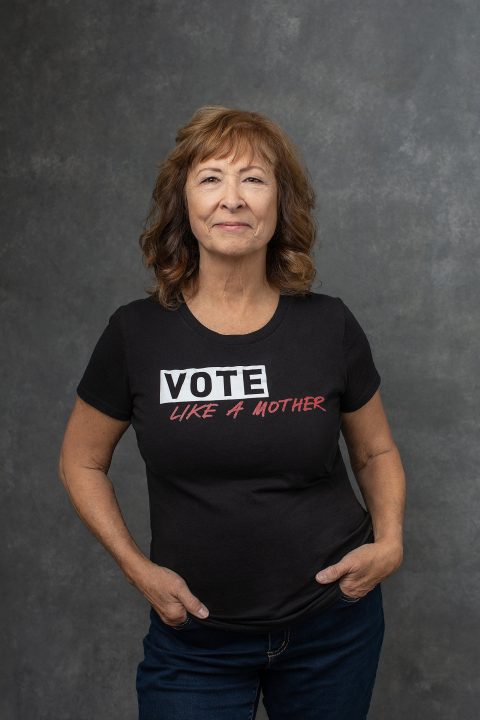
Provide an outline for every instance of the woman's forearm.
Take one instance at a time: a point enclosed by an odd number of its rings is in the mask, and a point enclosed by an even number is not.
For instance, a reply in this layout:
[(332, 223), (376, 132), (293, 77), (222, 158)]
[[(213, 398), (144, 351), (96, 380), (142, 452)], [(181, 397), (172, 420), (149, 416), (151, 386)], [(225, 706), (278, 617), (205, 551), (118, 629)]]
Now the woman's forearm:
[(406, 500), (406, 478), (398, 449), (395, 444), (390, 450), (371, 457), (363, 467), (354, 474), (368, 510), (371, 513), (375, 542), (389, 542), (403, 546), (403, 524)]
[(80, 518), (89, 529), (118, 563), (128, 581), (132, 584), (136, 571), (149, 561), (136, 544), (125, 523), (111, 482), (107, 475), (100, 469), (79, 467), (75, 466), (67, 469), (59, 468), (59, 476), (68, 493), (71, 502)]

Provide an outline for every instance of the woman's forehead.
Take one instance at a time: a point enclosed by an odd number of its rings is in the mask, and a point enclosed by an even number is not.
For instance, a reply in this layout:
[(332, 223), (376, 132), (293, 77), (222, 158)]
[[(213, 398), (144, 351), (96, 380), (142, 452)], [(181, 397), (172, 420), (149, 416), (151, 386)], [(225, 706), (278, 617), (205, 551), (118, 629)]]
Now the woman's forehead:
[(268, 166), (261, 157), (241, 157), (234, 160), (230, 158), (217, 158), (213, 157), (200, 162), (195, 165), (197, 169), (204, 166), (212, 167), (216, 166), (220, 167), (227, 167), (231, 165), (237, 166), (242, 170), (257, 168), (267, 170)]
[(268, 172), (272, 165), (260, 154), (253, 152), (246, 152), (235, 157), (235, 153), (231, 152), (227, 157), (221, 153), (212, 155), (204, 159), (196, 158), (191, 165), (191, 170), (197, 170), (203, 167), (213, 167), (217, 166), (218, 168), (227, 167), (232, 165), (237, 166), (241, 169), (250, 169), (255, 166)]

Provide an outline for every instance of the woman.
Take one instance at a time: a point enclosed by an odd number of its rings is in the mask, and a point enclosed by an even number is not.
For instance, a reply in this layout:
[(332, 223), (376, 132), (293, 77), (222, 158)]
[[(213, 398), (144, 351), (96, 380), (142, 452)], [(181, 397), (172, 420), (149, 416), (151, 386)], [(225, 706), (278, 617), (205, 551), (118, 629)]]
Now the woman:
[[(150, 215), (140, 239), (146, 265), (155, 270), (155, 283), (148, 295), (116, 308), (96, 345), (76, 391), (78, 395), (64, 437), (58, 472), (81, 518), (114, 557), (127, 578), (150, 603), (150, 625), (136, 679), (140, 719), (238, 720), (255, 717), (261, 688), (269, 719), (359, 720), (367, 716), (384, 633), (381, 582), (401, 565), (405, 482), (403, 467), (384, 413), (379, 388), (380, 381), (367, 337), (352, 312), (340, 298), (310, 291), (315, 272), (311, 253), (315, 240), (314, 193), (293, 144), (278, 126), (258, 113), (220, 107), (204, 107), (178, 133), (174, 149), (159, 169)], [(152, 535), (149, 559), (139, 549), (125, 525), (107, 474), (114, 448), (131, 422), (146, 466)], [(347, 443), (349, 458), (368, 510), (355, 498), (339, 448), (340, 429)]]

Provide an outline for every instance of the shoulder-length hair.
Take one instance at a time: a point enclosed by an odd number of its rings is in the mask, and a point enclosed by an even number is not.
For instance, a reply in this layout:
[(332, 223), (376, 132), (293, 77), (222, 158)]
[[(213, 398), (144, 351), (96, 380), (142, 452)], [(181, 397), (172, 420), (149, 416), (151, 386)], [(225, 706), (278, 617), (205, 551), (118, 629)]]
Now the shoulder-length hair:
[(198, 241), (191, 231), (185, 195), (185, 186), (189, 168), (196, 163), (215, 157), (221, 159), (235, 153), (234, 158), (250, 153), (250, 163), (254, 156), (259, 156), (273, 169), (277, 183), (277, 227), (267, 247), (266, 266), (267, 281), (283, 294), (309, 294), (316, 272), (311, 253), (315, 243), (317, 230), (315, 217), (312, 212), (315, 206), (315, 194), (306, 169), (294, 144), (280, 127), (260, 113), (218, 106), (205, 106), (198, 109), (187, 124), (177, 131), (176, 145), (159, 167), (149, 211), (139, 240), (145, 267), (154, 269), (155, 277), (154, 285), (146, 290), (147, 294), (152, 295), (166, 308), (173, 309), (183, 302), (182, 290), (195, 294), (198, 287), (199, 256)]

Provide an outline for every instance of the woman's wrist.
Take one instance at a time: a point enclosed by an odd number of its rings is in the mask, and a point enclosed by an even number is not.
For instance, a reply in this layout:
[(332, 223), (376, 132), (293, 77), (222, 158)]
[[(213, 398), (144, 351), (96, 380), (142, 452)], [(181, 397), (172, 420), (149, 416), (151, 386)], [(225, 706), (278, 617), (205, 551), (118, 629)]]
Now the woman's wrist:
[(383, 549), (387, 552), (389, 557), (394, 565), (394, 566), (399, 567), (403, 561), (404, 551), (402, 538), (385, 536), (374, 540), (374, 545)]
[(144, 554), (136, 554), (121, 564), (121, 568), (128, 582), (132, 585), (137, 585), (138, 579), (152, 563)]
[(375, 536), (374, 542), (377, 544), (381, 544), (387, 546), (397, 547), (403, 549), (403, 538), (397, 535), (383, 535), (379, 536)]

